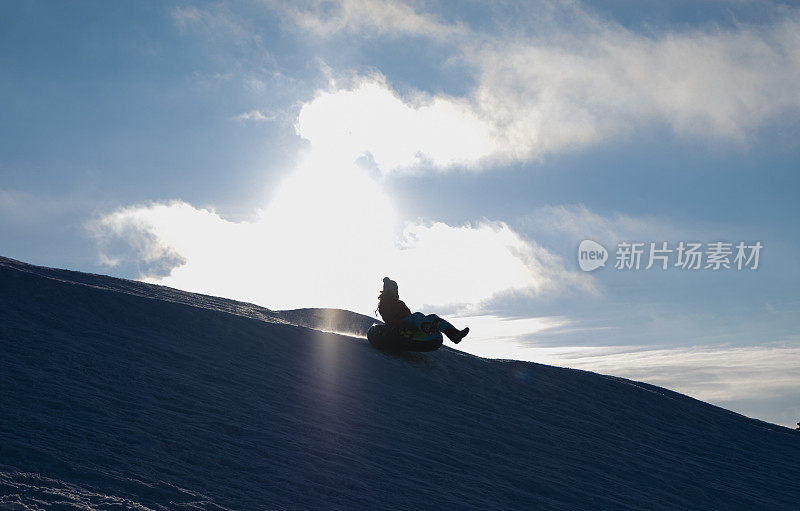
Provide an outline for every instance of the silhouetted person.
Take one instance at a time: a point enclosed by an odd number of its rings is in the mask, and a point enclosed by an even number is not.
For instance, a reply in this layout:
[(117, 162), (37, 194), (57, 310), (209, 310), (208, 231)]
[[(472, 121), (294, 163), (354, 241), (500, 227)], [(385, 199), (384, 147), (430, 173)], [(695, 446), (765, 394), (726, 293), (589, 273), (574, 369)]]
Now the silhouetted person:
[(459, 330), (445, 320), (434, 314), (426, 315), (420, 312), (412, 313), (403, 301), (399, 299), (398, 284), (386, 276), (383, 280), (383, 288), (379, 295), (379, 303), (378, 310), (385, 324), (396, 328), (406, 326), (419, 330), (423, 329), (423, 323), (431, 324), (433, 328), (443, 333), (453, 342), (457, 344), (468, 334), (469, 328)]

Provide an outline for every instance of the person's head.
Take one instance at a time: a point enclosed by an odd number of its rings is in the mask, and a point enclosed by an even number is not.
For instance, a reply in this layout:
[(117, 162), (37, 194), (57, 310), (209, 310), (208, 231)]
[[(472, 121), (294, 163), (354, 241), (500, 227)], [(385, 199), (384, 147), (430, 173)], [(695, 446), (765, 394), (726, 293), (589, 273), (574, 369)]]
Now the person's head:
[(398, 286), (396, 282), (387, 277), (384, 277), (383, 282), (383, 288), (379, 295), (379, 300), (390, 299), (398, 299), (399, 297)]

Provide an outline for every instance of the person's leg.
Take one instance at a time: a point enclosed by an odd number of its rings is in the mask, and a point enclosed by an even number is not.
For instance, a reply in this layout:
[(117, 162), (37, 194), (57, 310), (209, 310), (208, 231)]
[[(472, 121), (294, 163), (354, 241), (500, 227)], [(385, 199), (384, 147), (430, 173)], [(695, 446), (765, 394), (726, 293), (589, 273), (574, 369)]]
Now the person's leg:
[(415, 312), (410, 315), (403, 318), (403, 322), (411, 328), (420, 329), (422, 324), (426, 319), (425, 315), (420, 312)]
[(443, 333), (447, 330), (453, 328), (453, 325), (448, 322), (435, 314), (430, 314), (424, 317), (424, 321), (432, 323), (436, 326), (437, 330)]
[(427, 331), (428, 325), (434, 326), (434, 328), (444, 334), (453, 342), (457, 344), (468, 334), (469, 328), (460, 331), (447, 321), (435, 314), (425, 315), (420, 312), (416, 312), (404, 318), (403, 322), (411, 328)]
[(434, 314), (432, 314), (425, 317), (425, 321), (434, 323), (438, 330), (443, 333), (453, 342), (457, 344), (469, 333), (469, 328), (460, 331), (454, 327), (451, 323)]

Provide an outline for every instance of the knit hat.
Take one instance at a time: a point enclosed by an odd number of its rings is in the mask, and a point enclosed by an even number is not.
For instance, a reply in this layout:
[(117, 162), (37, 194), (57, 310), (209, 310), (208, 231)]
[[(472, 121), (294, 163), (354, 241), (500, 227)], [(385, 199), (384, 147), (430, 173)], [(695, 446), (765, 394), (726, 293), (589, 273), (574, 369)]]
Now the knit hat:
[(398, 294), (398, 286), (396, 282), (387, 277), (384, 277), (383, 282), (383, 291), (389, 293)]

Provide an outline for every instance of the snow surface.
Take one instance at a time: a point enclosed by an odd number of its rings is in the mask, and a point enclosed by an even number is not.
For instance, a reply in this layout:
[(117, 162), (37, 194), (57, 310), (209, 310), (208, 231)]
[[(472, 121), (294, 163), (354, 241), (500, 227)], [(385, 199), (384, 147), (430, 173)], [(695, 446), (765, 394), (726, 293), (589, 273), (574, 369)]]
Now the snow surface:
[(375, 350), (364, 339), (320, 331), (345, 331), (361, 335), (376, 320), (350, 312), (321, 309), (273, 311), (249, 304), (108, 277), (37, 267), (0, 257), (0, 508), (7, 509), (592, 509), (665, 509), (800, 509), (800, 433), (740, 415), (658, 387), (613, 377), (532, 363), (481, 359), (445, 347), (431, 354), (392, 355)]

